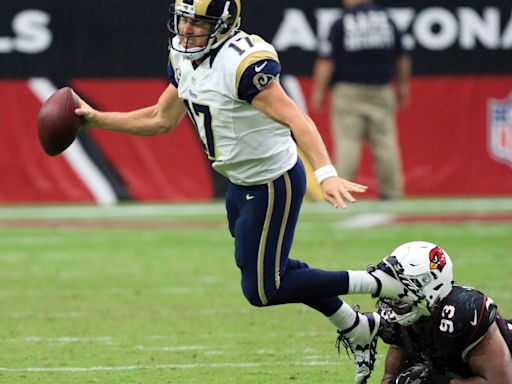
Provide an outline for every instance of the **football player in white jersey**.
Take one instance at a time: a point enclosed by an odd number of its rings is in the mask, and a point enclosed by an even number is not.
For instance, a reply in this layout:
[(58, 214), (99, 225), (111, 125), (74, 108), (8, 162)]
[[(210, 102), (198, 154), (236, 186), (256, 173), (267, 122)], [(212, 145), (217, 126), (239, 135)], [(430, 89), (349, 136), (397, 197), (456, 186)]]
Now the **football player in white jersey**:
[(380, 318), (379, 314), (360, 314), (337, 297), (347, 293), (370, 293), (376, 296), (395, 298), (402, 290), (402, 285), (381, 271), (324, 271), (310, 268), (307, 264), (288, 258), (306, 185), (304, 168), (296, 152), (298, 144), (312, 165), (326, 200), (337, 208), (345, 208), (345, 201), (354, 202), (353, 193), (365, 192), (366, 187), (338, 177), (315, 125), (285, 93), (279, 82), (280, 65), (275, 49), (261, 38), (239, 30), (241, 0), (176, 0), (171, 9), (170, 29), (174, 36), (170, 41), (168, 73), (170, 83), (154, 106), (125, 113), (96, 111), (82, 100), (76, 113), (84, 118), (88, 126), (137, 135), (157, 135), (171, 131), (187, 113), (196, 126), (208, 156), (216, 170), (230, 180), (226, 204), (230, 232), (235, 240), (235, 259), (241, 273), (242, 292), (251, 304), (259, 307), (289, 303), (303, 303), (321, 312), (338, 329), (339, 337), (353, 351), (356, 362), (356, 383), (365, 383), (373, 369)]

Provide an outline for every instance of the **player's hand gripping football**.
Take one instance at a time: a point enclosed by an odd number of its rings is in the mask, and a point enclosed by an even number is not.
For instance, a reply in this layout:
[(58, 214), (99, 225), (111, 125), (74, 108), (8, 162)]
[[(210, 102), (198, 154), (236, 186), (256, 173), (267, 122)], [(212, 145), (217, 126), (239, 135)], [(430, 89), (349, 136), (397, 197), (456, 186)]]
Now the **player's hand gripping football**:
[(78, 100), (80, 105), (79, 107), (75, 109), (75, 115), (80, 116), (88, 127), (96, 125), (98, 125), (95, 117), (98, 112), (78, 96)]
[(336, 208), (346, 208), (345, 200), (353, 203), (357, 200), (352, 196), (351, 192), (362, 193), (366, 191), (368, 187), (354, 182), (352, 182), (337, 176), (331, 176), (322, 181), (321, 186), (323, 193), (325, 199)]

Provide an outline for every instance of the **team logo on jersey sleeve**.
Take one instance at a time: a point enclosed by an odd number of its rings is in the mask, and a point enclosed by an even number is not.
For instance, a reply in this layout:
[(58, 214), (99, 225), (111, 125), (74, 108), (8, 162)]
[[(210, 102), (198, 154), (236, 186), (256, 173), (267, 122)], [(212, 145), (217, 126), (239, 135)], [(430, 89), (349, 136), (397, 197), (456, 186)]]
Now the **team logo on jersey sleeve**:
[(429, 254), (430, 262), (430, 270), (438, 269), (441, 272), (446, 264), (446, 258), (442, 249), (438, 247), (436, 247), (431, 250)]
[(263, 73), (257, 73), (253, 78), (253, 83), (258, 90), (260, 91), (262, 90), (272, 82), (275, 78), (275, 76)]

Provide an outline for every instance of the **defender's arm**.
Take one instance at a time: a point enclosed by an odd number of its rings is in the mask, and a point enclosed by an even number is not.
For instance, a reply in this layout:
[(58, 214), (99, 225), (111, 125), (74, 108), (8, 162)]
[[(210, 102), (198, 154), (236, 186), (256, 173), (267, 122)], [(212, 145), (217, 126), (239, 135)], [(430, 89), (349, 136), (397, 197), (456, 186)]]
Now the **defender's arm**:
[(397, 377), (405, 368), (405, 355), (403, 351), (400, 347), (394, 345), (390, 345), (386, 356), (385, 363), (384, 374), (382, 379), (381, 384), (387, 384), (393, 379)]
[(475, 376), (471, 378), (464, 379), (460, 378), (453, 379), (448, 383), (453, 384), (503, 384), (512, 383), (512, 358), (509, 350), (495, 322), (489, 328), (485, 336), (468, 354), (468, 363)]

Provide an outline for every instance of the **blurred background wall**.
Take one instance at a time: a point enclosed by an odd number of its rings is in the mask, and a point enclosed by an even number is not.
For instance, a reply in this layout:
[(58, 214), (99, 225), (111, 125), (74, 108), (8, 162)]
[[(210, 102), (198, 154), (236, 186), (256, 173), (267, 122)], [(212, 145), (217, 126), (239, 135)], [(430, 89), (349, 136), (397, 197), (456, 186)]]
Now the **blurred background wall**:
[[(209, 200), (223, 195), (226, 183), (211, 171), (195, 132), (187, 118), (172, 134), (154, 138), (133, 137), (94, 130), (82, 130), (78, 141), (61, 155), (51, 158), (45, 155), (38, 143), (36, 129), (37, 113), (43, 101), (55, 90), (63, 86), (71, 86), (95, 107), (106, 110), (128, 110), (153, 104), (166, 86), (168, 2), (160, 0), (73, 0), (9, 0), (0, 2), (0, 204), (27, 203), (94, 202), (107, 205), (122, 200), (163, 201)], [(388, 7), (399, 28), (405, 32), (403, 43), (411, 50), (414, 65), (410, 105), (399, 113), (398, 120), (407, 196), (492, 195), (512, 195), (512, 7), (509, 0), (405, 1), (379, 1)], [(242, 29), (258, 34), (274, 44), (279, 53), (283, 68), (282, 83), (293, 98), (308, 112), (312, 66), (317, 48), (325, 39), (331, 25), (340, 14), (339, 2), (323, 0), (281, 1), (243, 0)], [(370, 158), (366, 150), (357, 181), (370, 185), (369, 197), (375, 197), (375, 183)], [(331, 151), (329, 115), (325, 113), (311, 113)]]

